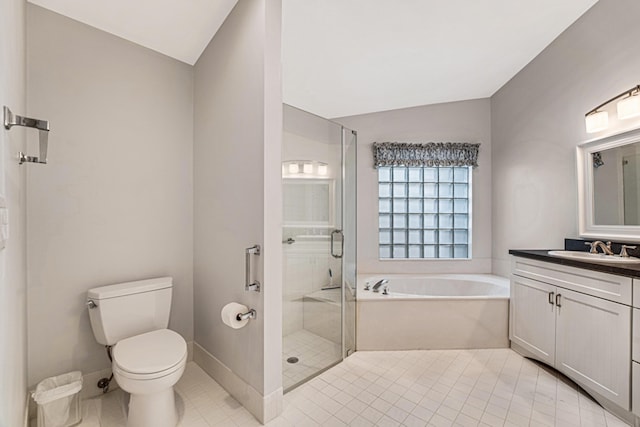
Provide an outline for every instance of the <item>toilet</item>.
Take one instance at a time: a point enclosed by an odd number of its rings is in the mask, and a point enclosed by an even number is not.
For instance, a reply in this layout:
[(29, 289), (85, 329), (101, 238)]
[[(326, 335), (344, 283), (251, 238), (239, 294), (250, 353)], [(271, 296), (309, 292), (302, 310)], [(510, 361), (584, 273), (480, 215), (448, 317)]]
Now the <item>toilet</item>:
[(187, 359), (187, 348), (185, 340), (177, 333), (168, 329), (172, 292), (172, 277), (158, 278), (117, 284), (90, 289), (87, 294), (90, 320), (94, 335), (98, 342), (106, 346), (112, 346), (112, 369), (114, 377), (120, 387), (130, 394), (127, 427), (176, 427), (178, 420), (173, 387), (183, 374)]

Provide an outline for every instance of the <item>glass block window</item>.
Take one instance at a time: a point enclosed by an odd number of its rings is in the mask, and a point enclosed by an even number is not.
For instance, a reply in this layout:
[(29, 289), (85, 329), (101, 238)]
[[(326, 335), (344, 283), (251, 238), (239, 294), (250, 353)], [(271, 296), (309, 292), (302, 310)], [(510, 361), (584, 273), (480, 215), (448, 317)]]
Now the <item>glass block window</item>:
[(384, 259), (421, 259), (430, 258), (467, 259), (471, 257), (471, 167), (412, 167), (395, 166), (378, 168), (379, 194), (379, 258)]

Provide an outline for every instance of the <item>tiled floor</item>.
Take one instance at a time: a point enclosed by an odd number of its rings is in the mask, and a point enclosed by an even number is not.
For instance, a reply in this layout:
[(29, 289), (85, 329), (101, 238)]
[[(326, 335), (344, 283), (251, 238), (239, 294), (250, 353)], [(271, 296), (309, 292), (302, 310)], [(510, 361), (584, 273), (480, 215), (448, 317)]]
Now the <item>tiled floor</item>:
[[(390, 352), (358, 352), (342, 363), (285, 395), (283, 415), (267, 425), (271, 427), (314, 426), (492, 426), (589, 426), (618, 427), (627, 425), (607, 412), (575, 386), (551, 371), (507, 349), (492, 350), (469, 350)], [(183, 427), (231, 426), (258, 426), (257, 421), (196, 365), (191, 362), (176, 388), (180, 397)], [(118, 401), (118, 393), (113, 392), (106, 396), (86, 401), (84, 426), (116, 427), (124, 425)]]
[[(285, 390), (310, 376), (340, 360), (341, 354), (341, 346), (331, 341), (303, 329), (283, 337), (283, 355), (282, 359), (283, 379), (283, 386)], [(298, 358), (298, 363), (288, 363), (286, 359), (293, 356)]]
[[(260, 425), (249, 412), (234, 399), (217, 383), (212, 379), (197, 365), (193, 362), (189, 362), (182, 377), (175, 387), (177, 394), (177, 405), (181, 420), (179, 427), (202, 427), (217, 426), (221, 427), (246, 426), (256, 426)], [(119, 388), (99, 397), (83, 401), (83, 421), (79, 426), (86, 427), (122, 427), (126, 425), (123, 407), (123, 392)]]

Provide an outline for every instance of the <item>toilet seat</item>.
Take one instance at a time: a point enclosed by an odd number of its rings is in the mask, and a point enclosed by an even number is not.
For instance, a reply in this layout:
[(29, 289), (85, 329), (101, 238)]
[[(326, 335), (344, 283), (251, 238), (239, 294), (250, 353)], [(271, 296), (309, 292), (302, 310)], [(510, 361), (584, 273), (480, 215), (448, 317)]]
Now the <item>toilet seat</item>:
[(116, 344), (113, 349), (113, 369), (121, 375), (132, 379), (149, 380), (167, 376), (185, 366), (187, 355), (187, 348), (185, 340), (177, 333), (168, 329), (161, 329), (124, 339)]

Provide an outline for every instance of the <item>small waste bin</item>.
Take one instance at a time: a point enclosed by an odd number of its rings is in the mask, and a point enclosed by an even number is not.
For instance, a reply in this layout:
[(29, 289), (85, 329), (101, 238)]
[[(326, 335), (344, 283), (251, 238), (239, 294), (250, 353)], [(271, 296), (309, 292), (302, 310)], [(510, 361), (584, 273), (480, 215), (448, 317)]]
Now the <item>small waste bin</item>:
[(82, 373), (79, 371), (72, 372), (45, 379), (38, 384), (35, 391), (32, 395), (37, 404), (37, 427), (67, 427), (79, 424), (82, 421), (79, 394), (82, 388)]

